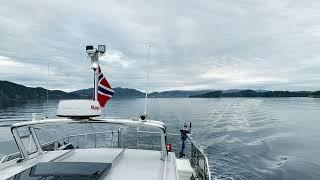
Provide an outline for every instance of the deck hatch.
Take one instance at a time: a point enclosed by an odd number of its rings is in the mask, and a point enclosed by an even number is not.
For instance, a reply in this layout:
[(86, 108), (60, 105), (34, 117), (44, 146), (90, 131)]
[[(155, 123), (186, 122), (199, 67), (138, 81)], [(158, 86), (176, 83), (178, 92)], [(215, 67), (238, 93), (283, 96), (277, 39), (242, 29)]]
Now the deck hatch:
[(108, 173), (111, 168), (112, 164), (110, 163), (104, 163), (84, 162), (42, 162), (16, 175), (9, 178), (8, 180), (17, 180), (15, 179), (24, 180), (30, 180), (46, 178), (47, 179), (65, 179), (69, 180), (73, 179), (86, 180), (90, 179), (91, 180), (100, 179)]

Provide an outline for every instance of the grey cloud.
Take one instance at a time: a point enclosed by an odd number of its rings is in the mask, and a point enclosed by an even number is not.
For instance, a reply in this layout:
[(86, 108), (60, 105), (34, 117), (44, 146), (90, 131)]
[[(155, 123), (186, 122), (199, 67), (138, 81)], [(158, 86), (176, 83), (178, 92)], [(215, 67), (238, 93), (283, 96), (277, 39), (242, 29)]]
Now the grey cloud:
[[(318, 68), (320, 64), (318, 52), (320, 48), (320, 27), (318, 23), (320, 2), (314, 1), (295, 1), (291, 0), (277, 1), (259, 1), (248, 0), (240, 1), (189, 1), (99, 1), (43, 1), (32, 0), (23, 2), (9, 1), (0, 5), (0, 21), (2, 25), (0, 29), (0, 61), (8, 61), (24, 65), (30, 69), (16, 68), (11, 72), (5, 71), (0, 72), (0, 79), (8, 80), (32, 86), (47, 86), (52, 89), (70, 90), (91, 87), (92, 74), (89, 63), (84, 50), (85, 44), (107, 44), (108, 53), (102, 60), (101, 64), (112, 85), (144, 89), (146, 71), (150, 70), (150, 89), (155, 90), (178, 89), (207, 89), (252, 88), (301, 90), (316, 90), (320, 88), (317, 82), (320, 78)], [(146, 53), (148, 43), (152, 44), (150, 59), (146, 58)], [(48, 85), (47, 68), (50, 64), (50, 82)], [(2, 68), (8, 68), (9, 64), (1, 63)]]

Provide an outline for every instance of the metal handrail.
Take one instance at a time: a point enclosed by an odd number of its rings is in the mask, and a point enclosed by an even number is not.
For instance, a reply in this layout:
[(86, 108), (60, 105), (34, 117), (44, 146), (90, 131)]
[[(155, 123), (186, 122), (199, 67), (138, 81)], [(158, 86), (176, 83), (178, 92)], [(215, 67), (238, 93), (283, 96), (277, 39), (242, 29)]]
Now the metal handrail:
[(0, 163), (0, 164), (10, 161), (14, 159), (21, 158), (21, 156), (20, 152), (16, 152), (5, 156), (1, 158)]
[[(122, 128), (119, 128), (118, 131), (112, 131), (94, 132), (88, 133), (74, 134), (55, 139), (45, 143), (41, 144), (42, 148), (47, 146), (52, 145), (53, 150), (57, 150), (58, 146), (57, 143), (55, 146), (55, 143), (61, 142), (62, 144), (66, 143), (70, 143), (72, 138), (76, 138), (75, 142), (78, 144), (73, 144), (79, 146), (79, 137), (83, 137), (87, 138), (89, 136), (94, 135), (95, 139), (93, 144), (95, 148), (98, 147), (96, 139), (97, 135), (102, 135), (110, 133), (117, 134), (117, 137), (115, 137), (116, 141), (114, 142), (118, 143), (116, 145), (117, 148), (121, 148), (123, 147), (122, 142)], [(21, 158), (21, 156), (20, 152), (18, 152), (7, 155), (1, 159), (0, 164), (11, 160), (17, 158)], [(136, 143), (136, 148), (144, 149), (144, 148), (148, 149), (161, 148), (161, 145), (138, 143), (137, 145)], [(137, 132), (139, 133), (146, 134), (160, 134), (162, 133), (158, 132), (138, 130)], [(166, 133), (169, 135), (180, 136), (179, 134)], [(112, 138), (112, 144), (113, 142), (114, 138), (113, 140)], [(81, 147), (79, 148), (84, 148), (82, 147)]]
[[(166, 126), (161, 122), (146, 120), (148, 121), (137, 121), (126, 119), (91, 119), (88, 121), (78, 121), (70, 119), (45, 119), (47, 120), (33, 121), (23, 122), (14, 124), (11, 128), (14, 137), (20, 151), (19, 153), (16, 153), (3, 157), (0, 163), (6, 162), (18, 158), (27, 159), (28, 155), (26, 150), (17, 131), (17, 128), (22, 127), (28, 127), (34, 141), (38, 141), (36, 144), (37, 145), (38, 153), (41, 153), (43, 146), (51, 143), (55, 143), (67, 139), (70, 143), (70, 138), (83, 136), (94, 135), (95, 137), (95, 147), (97, 147), (97, 134), (106, 134), (111, 132), (113, 134), (118, 133), (118, 143), (117, 147), (120, 148), (122, 147), (122, 131), (121, 127), (118, 131), (111, 131), (90, 133), (86, 133), (75, 135), (71, 135), (61, 138), (52, 141), (41, 146), (36, 135), (33, 128), (36, 125), (45, 124), (68, 123), (81, 123), (85, 122), (98, 123), (107, 123), (125, 125), (129, 125), (138, 127), (142, 127), (158, 129), (160, 130), (159, 132), (145, 131), (140, 131), (137, 129), (137, 139), (139, 138), (138, 133), (145, 133), (160, 134), (161, 140), (161, 147), (162, 153), (161, 159), (164, 160), (167, 156), (167, 151), (166, 147), (167, 143), (167, 135), (179, 136), (179, 134), (166, 133)], [(203, 180), (211, 180), (211, 176), (209, 166), (208, 159), (203, 150), (196, 145), (193, 141), (191, 137), (187, 136), (190, 141), (190, 160), (191, 166), (195, 169), (197, 178)], [(113, 146), (113, 136), (112, 137), (112, 148)], [(57, 144), (53, 144), (55, 149)], [(137, 148), (139, 145), (137, 141)]]
[[(110, 131), (96, 132), (88, 133), (74, 134), (59, 138), (53, 140), (45, 143), (43, 144), (41, 144), (41, 148), (46, 147), (44, 146), (52, 145), (53, 149), (51, 150), (57, 150), (58, 147), (56, 143), (60, 142), (64, 144), (65, 143), (70, 143), (70, 139), (75, 138), (77, 139), (74, 141), (78, 143), (74, 145), (79, 145), (79, 138), (81, 137), (85, 137), (87, 138), (89, 136), (94, 135), (94, 145), (95, 149), (98, 145), (97, 144), (97, 135), (102, 134), (106, 134), (106, 138), (108, 133), (117, 134), (117, 137), (112, 138), (111, 147), (112, 149), (115, 141), (118, 144), (115, 144), (117, 148), (121, 148), (123, 147), (122, 142), (122, 129), (121, 127), (117, 130), (119, 131)], [(17, 158), (23, 158), (21, 154), (21, 152), (17, 152), (5, 156), (1, 159), (0, 164), (3, 163), (10, 161)], [(157, 148), (161, 147), (161, 145), (152, 145), (152, 148), (156, 147)], [(139, 144), (143, 146), (141, 147), (146, 147), (150, 145), (146, 144)], [(160, 132), (152, 132), (154, 133), (161, 134)], [(153, 133), (150, 131), (149, 130), (148, 133)], [(148, 132), (147, 131), (145, 132), (146, 133)], [(137, 147), (139, 146), (138, 144)]]
[[(68, 143), (70, 142), (70, 138), (77, 137), (92, 135), (102, 134), (113, 133), (118, 133), (118, 131), (103, 131), (105, 132), (101, 132), (87, 133), (78, 134), (70, 135), (66, 136), (61, 138), (55, 139), (44, 144), (41, 146), (44, 146), (52, 144), (56, 142), (63, 141), (64, 139), (68, 139)], [(95, 148), (96, 146), (96, 140), (95, 142)]]
[[(73, 119), (50, 119), (30, 121), (17, 123), (12, 125), (11, 127), (11, 131), (21, 154), (23, 159), (29, 159), (29, 155), (26, 149), (23, 144), (19, 135), (17, 129), (21, 127), (30, 127), (33, 133), (33, 126), (37, 125), (46, 124), (46, 125), (51, 124), (59, 124), (66, 123), (64, 124), (81, 123), (99, 123), (114, 124), (131, 126), (140, 127), (145, 127), (150, 128), (157, 129), (160, 131), (161, 137), (161, 160), (165, 160), (165, 159), (167, 155), (166, 144), (166, 128), (165, 124), (159, 121), (149, 120), (144, 120), (122, 119), (116, 119), (96, 118), (92, 118), (88, 119), (81, 120)], [(39, 144), (38, 139), (35, 138), (36, 134), (32, 133), (32, 136), (34, 140), (38, 150), (38, 154), (41, 154), (42, 152), (41, 148)]]
[[(62, 141), (65, 142), (64, 140), (67, 140), (68, 143), (70, 143), (70, 138), (77, 137), (77, 138), (80, 137), (84, 136), (95, 135), (95, 138), (97, 134), (117, 133), (121, 135), (121, 133), (119, 133), (121, 128), (120, 127), (119, 131), (106, 131), (102, 132), (86, 133), (70, 135), (50, 141), (41, 145), (42, 148), (49, 145)], [(1, 164), (12, 160), (17, 158), (21, 158), (22, 157), (20, 152), (16, 152), (5, 156), (1, 158), (0, 163)], [(94, 146), (96, 149), (97, 145), (97, 141), (95, 139), (95, 143)], [(120, 137), (122, 136), (118, 137), (118, 140), (122, 138)], [(120, 147), (119, 143), (117, 147)], [(79, 142), (79, 139), (76, 140)], [(52, 149), (55, 150), (57, 149)]]
[[(200, 180), (211, 180), (211, 176), (208, 158), (207, 157), (204, 151), (204, 149), (199, 148), (194, 141), (189, 135), (187, 135), (188, 141), (189, 139), (190, 145), (189, 160), (196, 173), (197, 178)], [(159, 134), (159, 132), (145, 131), (141, 130), (137, 130), (137, 132), (141, 133), (158, 134)], [(179, 134), (171, 133), (167, 133), (167, 135), (177, 136), (181, 136)]]
[(190, 156), (190, 160), (191, 166), (195, 169), (196, 173), (198, 179), (205, 180), (211, 180), (211, 176), (208, 158), (207, 157), (204, 151), (204, 149), (199, 148), (195, 143), (192, 138), (188, 135), (187, 136), (188, 140), (189, 139), (191, 147)]

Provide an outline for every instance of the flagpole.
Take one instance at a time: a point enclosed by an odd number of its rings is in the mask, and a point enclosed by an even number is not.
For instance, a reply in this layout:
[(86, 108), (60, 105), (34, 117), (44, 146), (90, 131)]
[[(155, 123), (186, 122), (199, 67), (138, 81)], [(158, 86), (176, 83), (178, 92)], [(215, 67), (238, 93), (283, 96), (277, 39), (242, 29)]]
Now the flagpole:
[(97, 73), (98, 69), (95, 69), (94, 72), (94, 80), (95, 78), (94, 83), (94, 87), (95, 91), (94, 100), (97, 101), (98, 99), (98, 71)]
[(95, 100), (96, 100), (96, 96), (95, 98), (96, 94), (96, 85), (95, 87), (96, 81), (95, 71), (93, 68), (93, 94), (92, 99)]
[(47, 100), (46, 98), (48, 104), (49, 94), (49, 90), (48, 92), (49, 86), (49, 76), (50, 64), (48, 64), (48, 68), (47, 77), (48, 75), (47, 88), (46, 94), (47, 98), (46, 96)]
[(95, 67), (93, 68), (94, 72), (94, 100), (97, 101), (98, 99), (98, 76), (99, 60), (99, 52), (96, 51), (92, 58), (93, 58), (96, 63)]
[(91, 45), (87, 45), (89, 46), (86, 46), (86, 51), (88, 55), (91, 59), (92, 68), (94, 72), (94, 100), (97, 101), (98, 99), (98, 78), (99, 60), (99, 55), (102, 56), (105, 54), (105, 45), (98, 45), (98, 48), (93, 48), (95, 47)]

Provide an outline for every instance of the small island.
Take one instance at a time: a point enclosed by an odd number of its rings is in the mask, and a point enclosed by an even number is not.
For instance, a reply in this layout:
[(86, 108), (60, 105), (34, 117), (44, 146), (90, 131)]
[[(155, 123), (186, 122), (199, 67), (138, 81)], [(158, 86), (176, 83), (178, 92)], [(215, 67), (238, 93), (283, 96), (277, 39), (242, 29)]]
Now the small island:
[(248, 89), (250, 90), (241, 90), (233, 92), (214, 91), (196, 95), (191, 95), (190, 98), (213, 98), (232, 97), (266, 97), (264, 98), (273, 97), (320, 97), (320, 91), (314, 91), (316, 92), (308, 91), (256, 91), (252, 90)]

